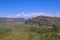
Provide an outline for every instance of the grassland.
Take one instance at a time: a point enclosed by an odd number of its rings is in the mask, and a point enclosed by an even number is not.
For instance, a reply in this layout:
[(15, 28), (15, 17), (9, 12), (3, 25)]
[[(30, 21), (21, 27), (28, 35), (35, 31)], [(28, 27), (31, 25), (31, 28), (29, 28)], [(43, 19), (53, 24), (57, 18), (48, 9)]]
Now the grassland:
[(22, 22), (9, 22), (5, 23), (0, 23), (0, 40), (60, 40), (60, 36), (59, 34), (58, 36), (59, 32), (53, 30), (53, 28), (43, 27), (38, 28), (40, 27), (38, 27), (29, 25)]

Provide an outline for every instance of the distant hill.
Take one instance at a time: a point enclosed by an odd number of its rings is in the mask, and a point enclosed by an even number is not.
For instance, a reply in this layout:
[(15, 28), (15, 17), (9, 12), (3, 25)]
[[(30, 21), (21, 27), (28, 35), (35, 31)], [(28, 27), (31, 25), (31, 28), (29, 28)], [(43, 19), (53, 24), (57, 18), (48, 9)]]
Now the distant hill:
[(25, 19), (23, 18), (8, 18), (0, 17), (0, 23), (9, 22), (20, 21), (25, 21)]
[(37, 16), (37, 17), (29, 19), (26, 21), (24, 22), (27, 24), (36, 25), (36, 24), (40, 26), (50, 26), (54, 24), (55, 25), (59, 25), (60, 23), (60, 18), (56, 17), (52, 17), (46, 16)]

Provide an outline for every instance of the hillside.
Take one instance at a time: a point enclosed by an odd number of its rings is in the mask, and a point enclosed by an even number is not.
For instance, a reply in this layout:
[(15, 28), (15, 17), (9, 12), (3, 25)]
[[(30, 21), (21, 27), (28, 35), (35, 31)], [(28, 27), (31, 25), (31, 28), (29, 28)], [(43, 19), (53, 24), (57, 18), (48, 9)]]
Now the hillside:
[(29, 19), (25, 22), (25, 23), (33, 25), (37, 25), (36, 24), (39, 26), (49, 26), (56, 25), (60, 24), (60, 18), (56, 17), (52, 17), (46, 16), (37, 16), (37, 17)]
[[(12, 20), (13, 18), (11, 19), (11, 21), (5, 21), (6, 20), (10, 19), (10, 18), (0, 18), (1, 19), (0, 21), (2, 21), (3, 22), (4, 21), (4, 23), (2, 23), (0, 22), (0, 40), (60, 40), (60, 18), (56, 18), (56, 17), (46, 17), (46, 16), (39, 16), (34, 18), (36, 18), (28, 19), (25, 23), (22, 21), (19, 20), (19, 19), (17, 19), (18, 21), (15, 21), (15, 19), (14, 20)], [(53, 27), (52, 28), (48, 26), (52, 25)], [(37, 24), (37, 26), (32, 26)], [(39, 27), (38, 27), (39, 24)], [(42, 20), (40, 21), (40, 20)], [(46, 24), (45, 23), (46, 22)], [(50, 23), (48, 24), (48, 23)], [(4, 20), (3, 19), (4, 19)], [(43, 23), (44, 22), (44, 23)], [(41, 23), (41, 24), (40, 23)], [(50, 24), (51, 23), (51, 24)], [(53, 24), (53, 25), (52, 24)], [(43, 26), (43, 27), (42, 27)], [(46, 27), (47, 26), (47, 27)]]
[(43, 27), (37, 28), (36, 26), (32, 26), (21, 22), (9, 22), (5, 23), (1, 23), (0, 26), (0, 40), (60, 40), (60, 35), (59, 34), (60, 32), (58, 32), (56, 27), (54, 26), (53, 28), (49, 28), (45, 27), (47, 28)]

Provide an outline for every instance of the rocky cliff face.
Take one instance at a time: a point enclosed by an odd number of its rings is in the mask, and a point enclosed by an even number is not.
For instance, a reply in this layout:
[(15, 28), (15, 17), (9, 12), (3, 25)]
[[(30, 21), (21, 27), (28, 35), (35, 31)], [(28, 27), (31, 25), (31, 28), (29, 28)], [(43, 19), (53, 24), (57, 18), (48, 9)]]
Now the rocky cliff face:
[(34, 24), (36, 25), (37, 24), (40, 26), (50, 26), (54, 24), (56, 25), (58, 22), (60, 25), (60, 18), (56, 17), (52, 17), (44, 16), (37, 16), (37, 17), (29, 19), (24, 23), (35, 25)]

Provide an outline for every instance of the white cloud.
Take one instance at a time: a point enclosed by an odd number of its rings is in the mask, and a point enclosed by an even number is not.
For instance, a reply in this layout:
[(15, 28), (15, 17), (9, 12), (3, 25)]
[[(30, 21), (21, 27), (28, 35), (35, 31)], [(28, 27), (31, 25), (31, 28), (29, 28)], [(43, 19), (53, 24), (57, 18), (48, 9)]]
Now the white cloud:
[(16, 17), (19, 17), (30, 18), (38, 16), (47, 16), (48, 15), (49, 17), (50, 14), (45, 15), (47, 14), (45, 13), (27, 13), (29, 14), (24, 13), (20, 14), (22, 13), (16, 15)]
[(60, 17), (60, 14), (55, 14), (55, 15), (48, 13), (42, 13), (44, 12), (38, 13), (26, 13), (22, 12), (24, 13), (19, 13), (15, 15), (11, 16), (7, 16), (7, 17), (16, 18), (22, 18), (20, 17), (25, 18), (30, 18), (40, 16), (49, 16), (56, 17)]
[(56, 13), (56, 17), (60, 17), (60, 13)]

